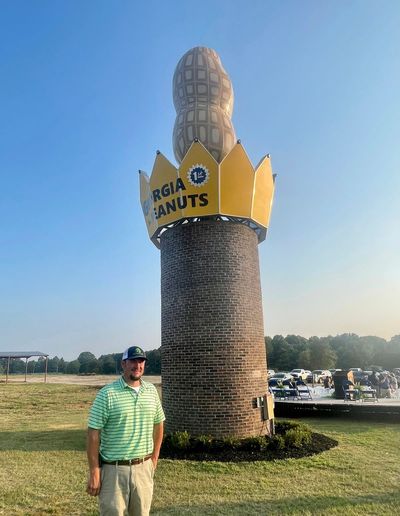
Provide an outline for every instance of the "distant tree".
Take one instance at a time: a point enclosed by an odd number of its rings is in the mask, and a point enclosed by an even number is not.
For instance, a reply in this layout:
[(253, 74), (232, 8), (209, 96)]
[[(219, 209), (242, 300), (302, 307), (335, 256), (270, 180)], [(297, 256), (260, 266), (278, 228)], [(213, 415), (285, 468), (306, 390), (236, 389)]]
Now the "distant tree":
[(59, 364), (60, 360), (56, 355), (55, 357), (48, 360), (48, 372), (51, 373), (58, 373), (59, 371)]
[(383, 367), (387, 369), (392, 369), (395, 367), (400, 367), (400, 335), (394, 335), (389, 342), (387, 342), (382, 353), (381, 354), (381, 358), (380, 363), (382, 363)]
[(80, 373), (93, 373), (98, 371), (98, 361), (94, 354), (90, 352), (82, 352), (78, 357), (78, 361), (80, 365), (79, 370)]
[(61, 373), (65, 373), (66, 367), (66, 363), (63, 358), (60, 358), (58, 365), (58, 372)]
[(161, 373), (161, 354), (160, 349), (156, 349), (154, 350), (148, 351), (146, 352), (147, 362), (146, 360), (145, 374), (150, 375), (160, 375)]
[(113, 354), (116, 365), (116, 372), (118, 373), (122, 372), (121, 362), (122, 360), (122, 353), (116, 353), (114, 354)]
[(296, 363), (296, 351), (293, 345), (291, 345), (287, 342), (283, 336), (279, 335), (275, 335), (272, 340), (270, 344), (271, 350), (268, 355), (269, 357), (269, 368), (280, 370), (289, 370), (293, 368), (292, 366)]
[(116, 373), (118, 369), (116, 366), (116, 362), (113, 354), (109, 354), (107, 355), (103, 355), (99, 357), (98, 362), (98, 370), (100, 374), (116, 374)]
[(46, 364), (46, 357), (39, 357), (36, 363), (35, 368), (35, 373), (43, 373), (45, 372)]
[(90, 352), (86, 351), (80, 353), (77, 359), (78, 360), (80, 364), (93, 360), (96, 360), (96, 358), (94, 354)]
[(80, 365), (81, 365), (78, 360), (73, 360), (75, 361), (68, 362), (66, 368), (66, 373), (69, 374), (77, 374), (79, 373)]
[(271, 337), (267, 336), (264, 337), (265, 345), (266, 357), (267, 363), (267, 367), (268, 369), (272, 369), (271, 362), (271, 358), (270, 354), (272, 354), (273, 344), (272, 346), (272, 341)]
[(298, 368), (305, 368), (302, 361), (304, 358), (304, 353), (308, 350), (309, 346), (307, 339), (301, 336), (295, 335), (286, 335), (285, 340), (291, 348), (291, 365), (289, 369)]
[(363, 368), (361, 369), (366, 369), (367, 365), (371, 364), (374, 360), (375, 354), (375, 349), (382, 349), (386, 342), (384, 339), (378, 339), (375, 337), (371, 337), (367, 336), (365, 337), (360, 337), (358, 342), (356, 345), (356, 357), (353, 357), (358, 360), (358, 364), (360, 364), (355, 366)]
[(360, 340), (365, 344), (371, 347), (374, 351), (377, 350), (382, 349), (386, 344), (387, 346), (387, 341), (384, 339), (380, 337), (372, 336), (363, 336), (365, 337), (360, 337)]
[(285, 338), (286, 342), (293, 346), (297, 349), (302, 349), (306, 348), (308, 344), (308, 340), (305, 338), (301, 336), (297, 335), (287, 335)]
[(330, 341), (332, 349), (334, 350), (337, 356), (336, 367), (343, 369), (348, 369), (352, 367), (361, 367), (358, 363), (359, 335), (354, 334), (343, 334), (332, 337)]
[(24, 361), (20, 359), (11, 359), (10, 362), (10, 373), (24, 373), (25, 371), (25, 359)]
[(94, 359), (80, 364), (79, 372), (82, 373), (98, 373), (99, 369), (98, 364), (98, 359)]
[(35, 373), (37, 364), (38, 363), (34, 360), (29, 360), (28, 362), (28, 366), (27, 370), (28, 374), (30, 374)]
[(309, 346), (307, 346), (307, 348), (300, 352), (298, 358), (298, 367), (301, 368), (309, 370), (313, 369), (312, 366), (311, 354)]
[(273, 338), (269, 337), (266, 338), (265, 341), (267, 357), (267, 364), (269, 369), (277, 369), (279, 361), (279, 346), (284, 340), (283, 336), (279, 335), (275, 335)]
[(310, 366), (310, 369), (327, 369), (335, 367), (337, 357), (335, 351), (331, 347), (329, 343), (329, 338), (326, 337), (322, 338), (315, 337), (311, 337), (309, 340)]

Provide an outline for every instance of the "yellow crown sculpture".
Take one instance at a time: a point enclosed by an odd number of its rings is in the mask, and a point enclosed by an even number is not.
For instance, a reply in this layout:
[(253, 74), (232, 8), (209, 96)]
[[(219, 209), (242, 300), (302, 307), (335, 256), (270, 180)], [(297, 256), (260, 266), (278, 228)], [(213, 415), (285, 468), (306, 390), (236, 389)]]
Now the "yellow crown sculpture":
[(265, 239), (271, 212), (274, 190), (274, 177), (271, 168), (270, 155), (264, 156), (255, 170), (239, 140), (219, 164), (199, 140), (195, 139), (177, 169), (158, 151), (150, 179), (145, 172), (140, 171), (140, 199), (150, 239), (159, 248), (159, 238), (162, 232), (178, 223), (212, 217), (222, 220), (232, 220), (246, 224), (257, 232), (259, 243)]

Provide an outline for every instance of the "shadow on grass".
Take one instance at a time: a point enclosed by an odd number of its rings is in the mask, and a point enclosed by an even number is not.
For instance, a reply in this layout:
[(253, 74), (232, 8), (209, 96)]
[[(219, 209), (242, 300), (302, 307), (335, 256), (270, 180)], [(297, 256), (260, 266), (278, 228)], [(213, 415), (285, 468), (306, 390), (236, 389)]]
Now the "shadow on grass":
[(0, 451), (9, 451), (13, 450), (28, 451), (66, 451), (70, 450), (81, 451), (85, 450), (86, 446), (86, 431), (75, 429), (59, 429), (47, 431), (32, 431), (0, 432)]
[(363, 505), (363, 510), (369, 505), (376, 507), (383, 504), (387, 505), (391, 504), (397, 506), (400, 502), (400, 492), (396, 491), (394, 492), (384, 492), (373, 495), (368, 494), (348, 497), (344, 496), (310, 496), (290, 498), (286, 498), (278, 500), (258, 501), (252, 501), (236, 503), (222, 503), (211, 505), (193, 506), (173, 506), (159, 510), (153, 509), (152, 514), (157, 515), (172, 514), (176, 515), (187, 514), (197, 515), (234, 514), (252, 515), (275, 514), (316, 514), (317, 512), (341, 509), (343, 512), (350, 511)]

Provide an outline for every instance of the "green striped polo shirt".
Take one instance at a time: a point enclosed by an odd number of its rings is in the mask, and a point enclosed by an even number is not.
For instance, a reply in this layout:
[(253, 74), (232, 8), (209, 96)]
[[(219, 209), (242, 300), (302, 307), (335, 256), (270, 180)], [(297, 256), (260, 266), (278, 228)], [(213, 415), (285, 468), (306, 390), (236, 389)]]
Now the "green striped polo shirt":
[(100, 454), (105, 461), (124, 460), (143, 457), (153, 452), (153, 429), (154, 425), (164, 421), (165, 417), (157, 391), (154, 385), (148, 382), (141, 380), (140, 388), (138, 393), (127, 384), (122, 377), (114, 382), (102, 388), (97, 394), (90, 411), (88, 423), (89, 428), (101, 430)]

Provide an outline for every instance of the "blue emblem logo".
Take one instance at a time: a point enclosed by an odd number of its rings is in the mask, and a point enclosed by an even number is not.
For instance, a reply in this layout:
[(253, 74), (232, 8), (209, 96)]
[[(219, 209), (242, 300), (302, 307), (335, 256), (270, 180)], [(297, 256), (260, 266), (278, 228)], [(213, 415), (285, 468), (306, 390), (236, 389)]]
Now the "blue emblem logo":
[(189, 181), (193, 186), (198, 187), (204, 186), (207, 182), (209, 178), (209, 171), (204, 165), (197, 163), (188, 170), (187, 175)]

